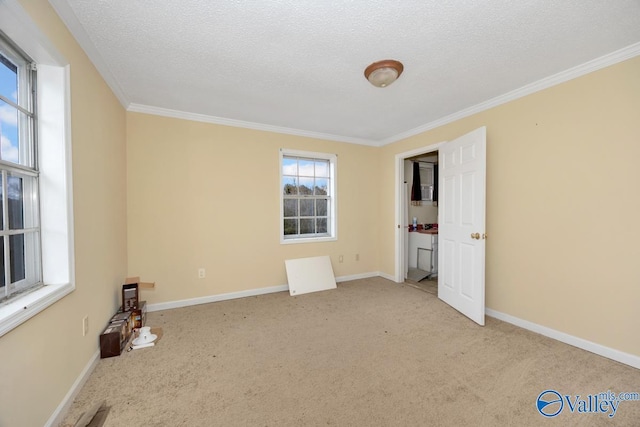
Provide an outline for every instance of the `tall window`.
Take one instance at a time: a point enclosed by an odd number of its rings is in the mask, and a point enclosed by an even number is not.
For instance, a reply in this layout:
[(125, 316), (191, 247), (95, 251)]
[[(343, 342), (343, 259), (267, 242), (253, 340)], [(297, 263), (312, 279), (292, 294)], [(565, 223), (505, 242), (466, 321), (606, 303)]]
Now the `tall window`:
[[(17, 0), (0, 0), (0, 165), (0, 337), (66, 296), (75, 289), (74, 244), (72, 152), (71, 142), (70, 77), (71, 65), (42, 32)], [(31, 60), (37, 64), (37, 82), (34, 67)]]
[(36, 83), (35, 68), (30, 60), (0, 32), (0, 210), (0, 303), (26, 290), (41, 284), (38, 179), (36, 148), (35, 81)]
[(281, 150), (281, 242), (289, 243), (313, 240), (335, 240), (337, 236), (336, 223), (336, 156), (331, 154), (304, 152), (289, 150)]

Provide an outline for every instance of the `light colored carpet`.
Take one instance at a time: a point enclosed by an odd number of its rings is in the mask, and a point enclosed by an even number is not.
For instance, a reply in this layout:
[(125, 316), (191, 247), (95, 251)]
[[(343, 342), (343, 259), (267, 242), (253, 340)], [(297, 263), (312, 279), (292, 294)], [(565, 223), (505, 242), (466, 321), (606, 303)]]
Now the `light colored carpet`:
[(488, 317), (486, 326), (481, 328), (433, 296), (405, 284), (396, 284), (380, 277), (342, 283), (334, 290), (292, 297), (285, 292), (148, 314), (148, 326), (163, 328), (163, 337), (155, 347), (133, 351), (118, 357), (101, 360), (73, 404), (63, 425), (73, 425), (84, 411), (103, 399), (111, 408), (104, 426), (507, 426), (637, 426), (640, 422), (640, 402), (622, 402), (613, 420), (602, 414), (577, 414), (565, 410), (556, 418), (546, 419), (536, 411), (536, 398), (546, 388), (583, 396), (607, 391), (622, 392), (640, 391), (640, 371)]
[(437, 278), (431, 279), (424, 279), (420, 281), (413, 281), (409, 279), (406, 280), (406, 284), (408, 285), (429, 293), (436, 296), (438, 295), (438, 283)]

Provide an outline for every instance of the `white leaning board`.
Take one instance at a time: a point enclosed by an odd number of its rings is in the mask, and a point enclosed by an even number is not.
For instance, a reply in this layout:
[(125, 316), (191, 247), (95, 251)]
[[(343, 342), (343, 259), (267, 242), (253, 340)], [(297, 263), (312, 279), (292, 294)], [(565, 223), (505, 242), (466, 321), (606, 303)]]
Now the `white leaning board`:
[(335, 277), (332, 268), (329, 256), (315, 257), (285, 260), (289, 290), (291, 296), (337, 288)]

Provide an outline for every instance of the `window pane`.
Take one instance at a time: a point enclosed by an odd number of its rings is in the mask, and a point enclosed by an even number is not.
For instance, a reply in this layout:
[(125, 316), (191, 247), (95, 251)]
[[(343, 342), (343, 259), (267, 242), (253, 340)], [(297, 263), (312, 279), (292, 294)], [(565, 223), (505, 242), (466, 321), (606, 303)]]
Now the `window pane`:
[(17, 93), (18, 83), (17, 66), (7, 59), (4, 55), (0, 55), (0, 94), (12, 100), (17, 103)]
[[(12, 178), (20, 181), (22, 185), (22, 206), (23, 228), (34, 228), (39, 227), (38, 207), (37, 203), (38, 199), (38, 190), (37, 192), (38, 181), (36, 177), (25, 175), (16, 174), (9, 177), (8, 183), (10, 186)], [(11, 202), (9, 206), (11, 210)]]
[(326, 233), (328, 232), (327, 225), (327, 219), (325, 218), (318, 218), (317, 221), (317, 233)]
[(40, 245), (40, 234), (37, 232), (23, 234), (23, 241), (24, 267), (25, 265), (24, 274), (25, 282), (22, 287), (26, 287), (41, 282), (42, 278), (41, 275), (40, 252), (41, 252)]
[(8, 237), (9, 238), (10, 252), (11, 282), (14, 283), (26, 279), (25, 258), (25, 236), (21, 234), (19, 235), (5, 236), (0, 239), (0, 288), (4, 288), (0, 292), (0, 299), (4, 297), (5, 275), (4, 250), (4, 239)]
[(300, 222), (300, 234), (311, 234), (315, 233), (315, 219), (301, 219)]
[(327, 216), (328, 200), (324, 199), (317, 199), (316, 202), (316, 215), (319, 216)]
[(298, 220), (296, 219), (284, 219), (284, 234), (287, 235), (294, 235), (298, 234)]
[(19, 164), (20, 158), (18, 124), (19, 117), (17, 109), (10, 105), (0, 100), (0, 136), (1, 140), (0, 157), (3, 160)]
[(298, 194), (298, 191), (295, 177), (283, 177), (283, 194), (288, 195), (294, 195)]
[(313, 195), (314, 182), (314, 178), (300, 178), (299, 183), (299, 191), (301, 195)]
[(297, 176), (298, 174), (297, 159), (295, 158), (283, 157), (282, 163), (283, 171), (283, 175), (286, 175)]
[(314, 205), (315, 200), (311, 199), (301, 199), (300, 202), (300, 216), (314, 216)]
[(4, 230), (4, 219), (2, 213), (4, 208), (3, 203), (4, 205), (3, 199), (4, 201), (3, 192), (3, 178), (1, 173), (0, 176), (0, 230)]
[(327, 195), (328, 187), (328, 179), (318, 178), (315, 181), (315, 195)]
[(284, 217), (294, 217), (298, 216), (298, 200), (296, 199), (285, 199), (283, 204), (284, 208)]
[(12, 283), (25, 279), (26, 275), (25, 270), (25, 245), (24, 247), (25, 236), (21, 234), (19, 235), (14, 235), (10, 236), (10, 252), (11, 274), (11, 279)]
[(15, 176), (10, 175), (7, 180), (8, 198), (8, 208), (9, 228), (13, 230), (18, 229), (24, 229), (24, 212), (23, 203), (24, 197), (23, 192), (22, 179)]
[(17, 173), (9, 173), (7, 179), (7, 190), (9, 227), (12, 231), (26, 228), (33, 228), (38, 226), (37, 203), (37, 178)]
[(301, 176), (312, 177), (314, 176), (314, 161), (305, 159), (299, 159), (298, 163), (299, 165), (299, 175)]
[(0, 277), (0, 301), (5, 295), (5, 273), (4, 250), (4, 238), (9, 237), (7, 236), (4, 236), (0, 237)]
[(323, 161), (316, 160), (315, 165), (315, 176), (318, 177), (329, 177), (329, 160)]

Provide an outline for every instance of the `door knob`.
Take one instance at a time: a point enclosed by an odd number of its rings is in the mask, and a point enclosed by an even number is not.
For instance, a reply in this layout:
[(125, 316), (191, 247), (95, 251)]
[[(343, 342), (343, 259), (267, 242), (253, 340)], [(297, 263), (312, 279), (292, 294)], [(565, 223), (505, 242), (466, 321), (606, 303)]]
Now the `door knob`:
[(474, 239), (480, 239), (480, 234), (478, 233), (471, 233), (471, 238)]

